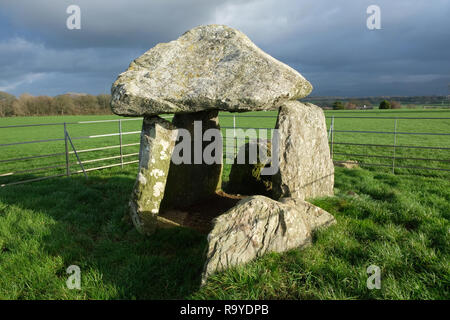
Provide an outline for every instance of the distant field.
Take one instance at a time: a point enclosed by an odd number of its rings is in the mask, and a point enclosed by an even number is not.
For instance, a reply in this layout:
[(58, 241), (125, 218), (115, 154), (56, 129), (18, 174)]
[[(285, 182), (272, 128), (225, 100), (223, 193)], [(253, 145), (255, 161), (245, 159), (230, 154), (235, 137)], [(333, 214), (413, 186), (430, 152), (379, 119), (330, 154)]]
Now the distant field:
[[(334, 130), (371, 131), (393, 132), (395, 123), (394, 119), (382, 119), (388, 117), (398, 117), (397, 124), (396, 148), (388, 147), (346, 145), (334, 144), (334, 160), (340, 161), (349, 160), (356, 160), (362, 163), (381, 165), (371, 169), (390, 171), (394, 160), (380, 158), (380, 156), (395, 157), (395, 166), (437, 168), (450, 169), (450, 150), (406, 148), (400, 146), (418, 146), (450, 148), (450, 136), (440, 135), (414, 135), (401, 133), (419, 133), (446, 134), (450, 133), (450, 119), (428, 119), (432, 118), (450, 118), (450, 110), (403, 110), (343, 111), (326, 111), (328, 129), (331, 122), (330, 117), (334, 116)], [(65, 155), (21, 161), (5, 162), (1, 160), (45, 154), (64, 153), (64, 141), (49, 142), (0, 147), (0, 185), (43, 175), (64, 174)], [(49, 117), (22, 117), (0, 118), (0, 126), (48, 123), (60, 123), (67, 122), (67, 129), (77, 150), (83, 150), (120, 144), (118, 136), (89, 139), (77, 139), (81, 137), (119, 132), (118, 122), (79, 124), (71, 124), (75, 122), (120, 119), (116, 116), (51, 116)], [(60, 139), (64, 137), (62, 125), (37, 126), (0, 129), (0, 144), (37, 140)], [(394, 134), (389, 134), (334, 132), (334, 143), (377, 144), (394, 145)], [(276, 112), (253, 112), (237, 114), (236, 126), (247, 128), (273, 128), (276, 121)], [(119, 158), (89, 162), (96, 159), (115, 157), (119, 156), (119, 148), (97, 151), (79, 153), (81, 161), (88, 161), (84, 165), (86, 169), (119, 163)], [(122, 122), (122, 132), (141, 131), (141, 121), (124, 118)], [(411, 172), (435, 176), (446, 176), (449, 172), (436, 170), (430, 171), (411, 169), (396, 169), (396, 173)], [(124, 162), (136, 160), (139, 145), (123, 147), (123, 153), (132, 155), (124, 158)], [(232, 113), (220, 113), (220, 125), (224, 128), (233, 126)], [(131, 144), (139, 142), (139, 134), (123, 135), (123, 144)], [(76, 157), (72, 153), (70, 160), (72, 171), (79, 171), (80, 167), (77, 163)], [(38, 171), (20, 172), (42, 167), (51, 167), (61, 165), (61, 167)], [(225, 166), (224, 181), (228, 179), (229, 166)], [(4, 173), (18, 172), (13, 176), (1, 176)], [(357, 117), (370, 117), (365, 120)]]
[[(348, 131), (364, 131), (395, 132), (395, 120), (386, 118), (397, 117), (397, 130), (396, 141), (395, 158), (416, 158), (444, 160), (444, 162), (438, 161), (411, 159), (395, 159), (395, 166), (409, 166), (439, 168), (450, 169), (450, 150), (403, 148), (399, 146), (417, 146), (450, 148), (450, 135), (433, 135), (434, 134), (450, 134), (450, 110), (410, 110), (402, 109), (396, 110), (350, 111), (325, 111), (328, 130), (331, 123), (331, 117), (335, 116), (334, 129)], [(340, 161), (347, 160), (355, 160), (365, 163), (370, 163), (388, 166), (392, 166), (392, 159), (381, 159), (376, 156), (394, 157), (394, 148), (386, 147), (336, 145), (334, 148), (334, 160)], [(334, 143), (377, 144), (394, 145), (394, 134), (386, 134), (344, 132), (334, 132)], [(239, 118), (236, 126), (253, 127), (273, 127), (276, 119), (256, 118)], [(221, 119), (221, 125), (232, 126), (232, 118)], [(439, 171), (422, 171), (418, 173), (437, 175), (447, 174)], [(432, 135), (420, 135), (402, 134), (405, 133), (432, 133)], [(417, 172), (417, 170), (402, 169), (397, 172)], [(347, 154), (368, 155), (373, 157), (342, 155)], [(276, 115), (276, 113), (267, 112), (263, 115)], [(448, 118), (446, 119), (428, 119), (430, 118)], [(355, 117), (353, 118), (339, 118), (341, 117)], [(415, 119), (401, 119), (403, 118), (417, 118)], [(366, 119), (360, 117), (367, 117)]]
[[(51, 116), (44, 117), (0, 118), (0, 126), (29, 124), (56, 123), (68, 122), (67, 129), (78, 151), (107, 146), (119, 145), (119, 137), (115, 136), (90, 139), (77, 139), (81, 137), (119, 132), (118, 122), (75, 124), (70, 123), (82, 121), (92, 121), (114, 119), (119, 119), (119, 117), (111, 116)], [(63, 125), (49, 125), (47, 126), (37, 126), (12, 128), (4, 129), (0, 128), (0, 144), (28, 141), (55, 139), (64, 139)], [(65, 152), (65, 141), (52, 141), (48, 142), (16, 145), (0, 147), (0, 161), (7, 159)], [(65, 154), (59, 156), (14, 162), (0, 163), (0, 173), (11, 172), (65, 164)], [(89, 161), (95, 159), (111, 157), (120, 155), (118, 148), (89, 152), (79, 152), (82, 161)], [(123, 121), (122, 126), (123, 132), (140, 131), (143, 121)], [(85, 163), (86, 169), (118, 163), (120, 159), (111, 159), (99, 162)], [(139, 133), (130, 135), (123, 135), (123, 144), (139, 143)], [(20, 174), (22, 180), (43, 175), (44, 171)], [(140, 146), (123, 147), (123, 154), (133, 154), (138, 152)], [(81, 170), (73, 153), (70, 158), (72, 171)], [(65, 173), (65, 168), (46, 170), (48, 175)], [(18, 180), (12, 176), (0, 177), (0, 184)], [(124, 157), (124, 161), (136, 160), (138, 156)]]
[[(436, 135), (438, 134), (450, 134), (450, 110), (391, 110), (383, 111), (378, 110), (374, 111), (353, 112), (349, 111), (340, 112), (336, 111), (327, 112), (327, 116), (335, 116), (335, 130), (377, 131), (390, 132), (395, 132), (395, 119), (383, 119), (383, 117), (397, 117), (397, 123), (396, 148), (388, 147), (355, 146), (351, 145), (334, 145), (334, 160), (356, 160), (360, 162), (377, 164), (385, 166), (391, 166), (394, 159), (382, 159), (377, 156), (396, 157), (394, 166), (438, 168), (450, 169), (450, 149), (445, 150), (431, 149), (405, 148), (401, 146), (416, 146), (450, 148), (450, 135)], [(334, 142), (341, 142), (363, 144), (375, 144), (394, 145), (394, 134), (356, 133), (336, 132), (334, 136)], [(437, 175), (447, 175), (448, 172), (436, 171), (429, 171), (410, 169), (397, 169), (397, 173), (404, 172)], [(339, 118), (340, 116), (373, 117), (369, 119), (351, 118)], [(352, 156), (347, 154), (368, 155), (372, 157)], [(408, 134), (409, 133), (428, 133), (428, 135)], [(327, 124), (330, 125), (331, 119), (327, 119)], [(431, 118), (448, 118), (446, 119), (429, 119)], [(403, 118), (416, 118), (414, 119), (401, 119)], [(414, 158), (412, 159), (400, 159), (402, 158)]]

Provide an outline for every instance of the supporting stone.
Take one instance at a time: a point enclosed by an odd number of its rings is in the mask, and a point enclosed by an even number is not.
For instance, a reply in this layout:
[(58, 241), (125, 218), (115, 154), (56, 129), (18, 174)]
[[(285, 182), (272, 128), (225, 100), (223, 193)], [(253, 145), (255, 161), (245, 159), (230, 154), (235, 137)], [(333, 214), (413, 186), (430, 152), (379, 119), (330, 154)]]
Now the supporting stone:
[(273, 190), (274, 198), (278, 199), (282, 197), (291, 197), (301, 199), (305, 199), (324, 196), (332, 196), (334, 184), (334, 168), (329, 149), (324, 112), (321, 108), (309, 103), (301, 103), (297, 101), (290, 101), (282, 104), (279, 113), (276, 125), (279, 135), (279, 172), (273, 176)]
[[(183, 163), (177, 164), (172, 161), (170, 167), (164, 198), (162, 204), (162, 209), (186, 207), (213, 196), (221, 188), (222, 162), (222, 137), (217, 137), (210, 139), (213, 141), (203, 141), (202, 137), (207, 129), (215, 129), (217, 133), (220, 133), (220, 129), (217, 110), (184, 114), (176, 114), (171, 123), (179, 129), (178, 142), (173, 155), (180, 157), (185, 156), (189, 164)], [(204, 155), (205, 149), (208, 145), (212, 146), (211, 143), (215, 143), (217, 148), (215, 148), (217, 154), (213, 153), (218, 163), (209, 164), (205, 162)], [(188, 138), (188, 136), (183, 136), (183, 128), (190, 137), (190, 141), (182, 140)], [(189, 147), (190, 151), (182, 147), (184, 146)], [(198, 123), (194, 127), (194, 122)], [(218, 138), (219, 142), (214, 140)]]
[(139, 232), (146, 234), (151, 234), (155, 229), (158, 223), (158, 216), (160, 209), (160, 205), (163, 198), (172, 155), (177, 135), (177, 130), (170, 122), (157, 116), (144, 118), (141, 135), (139, 158), (139, 170), (130, 202), (130, 214), (133, 222)]

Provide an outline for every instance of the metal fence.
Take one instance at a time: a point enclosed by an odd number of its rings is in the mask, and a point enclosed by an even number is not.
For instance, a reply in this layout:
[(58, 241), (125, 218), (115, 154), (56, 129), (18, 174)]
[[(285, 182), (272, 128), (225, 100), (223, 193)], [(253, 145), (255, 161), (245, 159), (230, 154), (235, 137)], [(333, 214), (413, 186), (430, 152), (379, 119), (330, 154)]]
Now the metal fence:
[[(123, 167), (130, 164), (137, 163), (138, 160), (125, 161), (129, 158), (138, 156), (138, 153), (125, 153), (125, 148), (133, 146), (138, 146), (140, 142), (127, 143), (123, 143), (123, 137), (127, 135), (135, 135), (140, 134), (140, 130), (124, 132), (122, 129), (122, 122), (129, 121), (143, 120), (138, 118), (132, 118), (128, 119), (106, 120), (51, 123), (0, 126), (0, 130), (5, 130), (15, 128), (27, 128), (31, 127), (35, 128), (53, 126), (60, 127), (62, 138), (45, 139), (15, 142), (11, 143), (0, 143), (0, 150), (5, 147), (14, 146), (36, 144), (43, 144), (53, 142), (64, 142), (64, 151), (21, 157), (9, 158), (0, 160), (0, 171), (2, 164), (9, 163), (17, 163), (18, 168), (23, 161), (64, 156), (65, 162), (49, 166), (40, 166), (29, 169), (24, 169), (5, 172), (0, 172), (0, 177), (7, 177), (38, 172), (45, 172), (48, 170), (64, 168), (64, 173), (59, 173), (28, 179), (0, 184), (1, 187), (48, 179), (63, 176), (82, 173), (87, 177), (87, 172), (97, 170), (119, 166)], [(118, 132), (103, 134), (71, 137), (68, 129), (68, 125), (77, 125), (101, 123), (117, 122)], [(118, 136), (118, 144), (77, 150), (74, 145), (73, 141), (80, 140), (101, 138)], [(119, 154), (113, 156), (97, 158), (82, 161), (80, 155), (105, 150), (110, 150), (117, 149)], [(109, 160), (119, 160), (116, 163), (89, 168), (85, 168), (86, 164), (103, 162)], [(75, 155), (76, 159), (76, 164), (70, 161), (70, 155)]]
[[(450, 127), (450, 117), (416, 117), (340, 116), (327, 116), (328, 137), (331, 156), (336, 164), (344, 163), (350, 160), (356, 160), (360, 166), (377, 167), (388, 167), (394, 174), (397, 169), (431, 170), (436, 171), (450, 171), (450, 146), (449, 141), (450, 132), (422, 132), (398, 130), (399, 121), (444, 121), (446, 126)], [(124, 137), (140, 134), (140, 131), (123, 131), (123, 124), (127, 121), (142, 121), (142, 118), (123, 119), (34, 124), (0, 126), (0, 130), (31, 127), (36, 128), (51, 126), (57, 126), (61, 132), (61, 138), (31, 140), (18, 142), (0, 143), (0, 152), (5, 147), (55, 142), (64, 142), (64, 149), (59, 152), (46, 153), (20, 157), (0, 159), (0, 178), (29, 174), (40, 172), (40, 176), (4, 183), (0, 183), (0, 187), (83, 173), (87, 178), (87, 172), (102, 169), (133, 164), (138, 162), (138, 152), (126, 152), (127, 148), (139, 145), (139, 137), (128, 143), (123, 142)], [(276, 115), (263, 114), (259, 115), (225, 115), (219, 117), (222, 129), (273, 129), (276, 121)], [(102, 124), (102, 123), (117, 123), (117, 132), (84, 136), (71, 136), (68, 125)], [(371, 119), (385, 121), (393, 121), (393, 126), (391, 130), (382, 131), (372, 130), (351, 130), (347, 126), (340, 130), (339, 121), (350, 120), (360, 124)], [(65, 162), (24, 169), (2, 172), (2, 165), (8, 163), (15, 163), (20, 169), (20, 163), (24, 161), (42, 159), (52, 157), (65, 157)], [(76, 149), (73, 141), (102, 138), (107, 137), (117, 137), (117, 144), (107, 145), (100, 145), (88, 148)], [(430, 140), (434, 145), (403, 144), (399, 142), (399, 137), (412, 137), (410, 136), (431, 137), (440, 137), (441, 139)], [(84, 154), (97, 152), (106, 150), (113, 150), (114, 154), (97, 158), (85, 159)], [(386, 138), (380, 139), (381, 143), (372, 143), (363, 137), (368, 135), (382, 137), (389, 136), (391, 143), (386, 143)], [(429, 157), (423, 155), (423, 151), (434, 152), (439, 152), (439, 156)], [(42, 173), (57, 169), (64, 171), (48, 175)], [(94, 163), (100, 165), (88, 168), (84, 166)], [(388, 154), (382, 154), (377, 150), (388, 150)], [(75, 155), (75, 162), (69, 160)], [(430, 166), (431, 162), (439, 165)], [(383, 160), (388, 162), (373, 162)], [(114, 163), (103, 164), (107, 161)], [(423, 139), (418, 142), (427, 142)]]
[[(430, 132), (404, 131), (398, 130), (398, 125), (401, 120), (414, 121), (420, 120), (425, 121), (433, 121), (442, 120), (446, 122), (446, 126), (450, 126), (450, 117), (372, 117), (368, 116), (364, 117), (352, 116), (331, 116), (329, 130), (330, 152), (335, 164), (348, 162), (345, 160), (337, 160), (336, 156), (342, 156), (346, 158), (383, 159), (387, 160), (391, 163), (377, 163), (358, 160), (358, 165), (372, 167), (389, 167), (394, 174), (396, 169), (410, 169), (421, 170), (444, 171), (450, 171), (450, 141), (448, 132)], [(338, 119), (349, 119), (363, 121), (371, 119), (382, 120), (390, 120), (394, 121), (392, 131), (362, 130), (342, 130), (336, 129), (336, 123)], [(346, 141), (336, 141), (335, 136), (336, 133), (358, 134), (363, 135), (386, 135), (391, 136), (392, 143), (358, 143)], [(428, 145), (404, 144), (398, 144), (398, 138), (401, 136), (439, 137), (444, 139), (425, 139), (429, 142), (433, 142), (439, 144), (434, 146)], [(379, 150), (388, 150), (389, 154), (386, 154), (354, 153), (355, 147), (365, 147), (376, 148)], [(440, 151), (440, 157), (424, 157), (417, 156), (420, 152), (411, 152), (411, 150), (428, 151), (436, 153)], [(424, 163), (437, 163), (441, 166), (433, 166), (421, 165)], [(408, 161), (409, 165), (398, 164), (399, 161)], [(344, 147), (336, 152), (336, 146)], [(388, 141), (384, 138), (383, 141)], [(411, 165), (412, 161), (415, 164)], [(351, 148), (348, 150), (344, 149)]]

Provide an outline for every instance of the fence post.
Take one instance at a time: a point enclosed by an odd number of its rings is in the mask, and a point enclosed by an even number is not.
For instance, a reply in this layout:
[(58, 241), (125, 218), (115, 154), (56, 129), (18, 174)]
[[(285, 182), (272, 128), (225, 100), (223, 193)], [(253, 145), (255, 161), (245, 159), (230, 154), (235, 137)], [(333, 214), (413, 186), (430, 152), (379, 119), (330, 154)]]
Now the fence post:
[(68, 134), (66, 130), (66, 136), (68, 140), (69, 143), (70, 141), (71, 146), (76, 157), (80, 166), (81, 167), (85, 177), (87, 179), (88, 177), (85, 170), (81, 160), (72, 141), (69, 134)]
[(120, 157), (121, 167), (123, 170), (123, 158), (122, 141), (122, 123), (120, 118), (119, 120), (119, 141), (120, 147), (119, 145), (120, 153)]
[(69, 176), (70, 176), (69, 158), (68, 143), (68, 137), (67, 133), (66, 122), (64, 122), (64, 133), (65, 149), (66, 167), (66, 175)]
[(237, 145), (236, 128), (236, 117), (237, 116), (233, 115), (233, 130), (234, 146), (234, 158), (232, 159), (236, 158), (237, 154)]
[(395, 164), (396, 148), (396, 142), (397, 126), (397, 118), (395, 119), (394, 128), (394, 137), (393, 152), (393, 156), (392, 169), (392, 173), (395, 174)]
[(331, 142), (330, 155), (332, 160), (333, 160), (333, 156), (334, 142), (334, 116), (333, 114), (330, 128), (331, 134)]

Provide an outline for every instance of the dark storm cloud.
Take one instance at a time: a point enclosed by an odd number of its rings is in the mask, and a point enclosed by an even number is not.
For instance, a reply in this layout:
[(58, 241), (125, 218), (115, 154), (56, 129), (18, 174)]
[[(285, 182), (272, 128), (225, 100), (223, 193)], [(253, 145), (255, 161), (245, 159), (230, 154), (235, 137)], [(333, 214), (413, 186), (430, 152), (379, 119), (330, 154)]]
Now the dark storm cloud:
[[(227, 24), (244, 32), (261, 48), (278, 59), (294, 67), (314, 84), (314, 95), (406, 95), (447, 94), (447, 86), (450, 81), (450, 24), (448, 18), (450, 11), (450, 2), (442, 0), (351, 1), (313, 0), (207, 1), (130, 0), (126, 1), (86, 0), (0, 1), (0, 89), (19, 94), (26, 91), (35, 94), (56, 94), (68, 91), (80, 91), (94, 93), (106, 92), (117, 75), (125, 70), (129, 62), (157, 43), (171, 41), (190, 28), (201, 24), (216, 23)], [(381, 7), (382, 30), (369, 31), (366, 27), (366, 7), (374, 3)], [(81, 30), (68, 30), (65, 25), (67, 17), (66, 9), (71, 3), (81, 6), (82, 21)]]
[[(121, 1), (99, 0), (47, 0), (31, 1), (19, 0), (11, 1), (0, 1), (3, 10), (13, 18), (13, 26), (34, 31), (37, 36), (45, 40), (47, 45), (53, 47), (76, 48), (97, 47), (137, 47), (146, 48), (159, 42), (166, 42), (178, 37), (183, 32), (201, 23), (205, 23), (213, 15), (215, 10), (223, 1), (200, 0), (194, 1), (178, 0), (174, 1), (162, 0), (133, 0)], [(67, 6), (77, 4), (81, 9), (82, 23), (81, 30), (67, 30), (66, 25), (66, 19), (70, 15), (66, 13)]]

